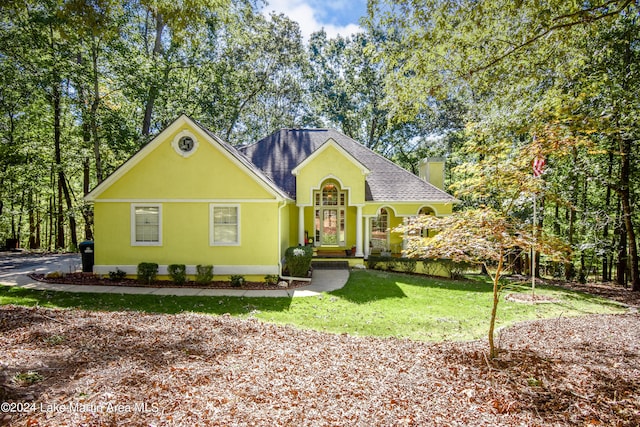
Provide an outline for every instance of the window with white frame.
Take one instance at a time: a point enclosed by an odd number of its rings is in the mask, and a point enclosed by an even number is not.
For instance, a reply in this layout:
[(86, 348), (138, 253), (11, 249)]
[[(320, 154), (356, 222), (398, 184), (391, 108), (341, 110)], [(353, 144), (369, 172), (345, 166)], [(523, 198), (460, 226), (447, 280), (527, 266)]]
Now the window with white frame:
[(389, 249), (389, 217), (388, 212), (385, 208), (381, 208), (379, 212), (378, 216), (371, 219), (371, 236), (370, 243), (372, 248), (385, 250)]
[(210, 207), (211, 228), (210, 229), (210, 246), (229, 245), (240, 245), (240, 208), (236, 205), (222, 205), (212, 204)]
[(161, 225), (162, 223), (162, 212), (161, 205), (155, 204), (134, 204), (131, 208), (131, 244), (134, 246), (162, 246), (162, 241)]

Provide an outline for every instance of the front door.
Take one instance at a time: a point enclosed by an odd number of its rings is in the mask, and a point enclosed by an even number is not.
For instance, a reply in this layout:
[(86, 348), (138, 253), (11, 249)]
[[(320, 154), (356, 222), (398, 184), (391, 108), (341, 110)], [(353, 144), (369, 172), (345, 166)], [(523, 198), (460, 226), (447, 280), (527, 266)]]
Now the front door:
[(345, 246), (345, 224), (346, 220), (345, 193), (339, 190), (338, 184), (332, 181), (325, 183), (321, 190), (316, 192), (315, 201), (315, 240), (317, 245), (326, 246)]

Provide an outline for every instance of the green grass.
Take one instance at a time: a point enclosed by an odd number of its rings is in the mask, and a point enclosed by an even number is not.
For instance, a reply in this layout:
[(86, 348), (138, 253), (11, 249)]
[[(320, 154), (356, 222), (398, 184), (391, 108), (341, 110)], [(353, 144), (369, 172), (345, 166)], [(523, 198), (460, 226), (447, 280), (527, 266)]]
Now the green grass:
[[(478, 277), (467, 280), (457, 281), (375, 271), (353, 271), (345, 288), (316, 297), (294, 298), (186, 297), (146, 295), (92, 294), (29, 290), (15, 287), (0, 286), (0, 305), (13, 304), (18, 305), (112, 311), (132, 310), (136, 311), (168, 314), (190, 312), (218, 315), (226, 313), (244, 318), (254, 317), (265, 321), (328, 332), (367, 336), (395, 337), (427, 341), (482, 339), (487, 333), (491, 304), (491, 284), (488, 279)], [(502, 300), (498, 310), (498, 326), (507, 326), (523, 320), (564, 317), (603, 313), (620, 313), (625, 309), (614, 303), (585, 294), (554, 287), (538, 286), (536, 294), (553, 296), (559, 303), (531, 305)], [(513, 292), (527, 292), (529, 287), (510, 284), (503, 290), (503, 296)]]

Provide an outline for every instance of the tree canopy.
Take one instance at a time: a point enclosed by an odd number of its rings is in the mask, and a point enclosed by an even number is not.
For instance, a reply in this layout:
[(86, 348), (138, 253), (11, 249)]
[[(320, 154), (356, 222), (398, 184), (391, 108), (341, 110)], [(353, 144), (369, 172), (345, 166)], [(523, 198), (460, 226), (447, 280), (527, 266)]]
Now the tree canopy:
[[(580, 279), (595, 275), (640, 289), (637, 251), (639, 182), (640, 52), (639, 4), (634, 0), (544, 1), (371, 0), (362, 23), (367, 31), (347, 37), (329, 38), (321, 31), (304, 43), (298, 24), (281, 15), (264, 16), (257, 1), (193, 0), (188, 2), (99, 0), (94, 2), (47, 0), (2, 3), (0, 13), (0, 246), (11, 240), (31, 248), (71, 248), (92, 235), (91, 210), (81, 198), (179, 114), (186, 113), (234, 144), (250, 143), (282, 127), (334, 127), (414, 172), (420, 159), (430, 156), (446, 157), (447, 188), (462, 200), (461, 209), (489, 206), (531, 227), (532, 217), (531, 197), (535, 194), (539, 202), (538, 229), (563, 239), (576, 253), (572, 262), (554, 264), (549, 274)], [(536, 155), (547, 158), (547, 166), (540, 180), (531, 180), (531, 162)]]

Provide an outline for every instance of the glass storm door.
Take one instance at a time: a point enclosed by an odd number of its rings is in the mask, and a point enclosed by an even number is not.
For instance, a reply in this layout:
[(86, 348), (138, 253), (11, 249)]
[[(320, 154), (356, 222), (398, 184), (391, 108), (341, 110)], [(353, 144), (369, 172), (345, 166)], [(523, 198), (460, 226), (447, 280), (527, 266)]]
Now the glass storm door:
[(336, 182), (329, 181), (324, 184), (320, 191), (316, 191), (314, 197), (315, 201), (314, 205), (315, 217), (315, 237), (316, 245), (329, 246), (345, 246), (346, 200), (346, 193), (340, 190)]
[(323, 217), (321, 234), (322, 236), (322, 245), (338, 245), (338, 209), (322, 209)]

